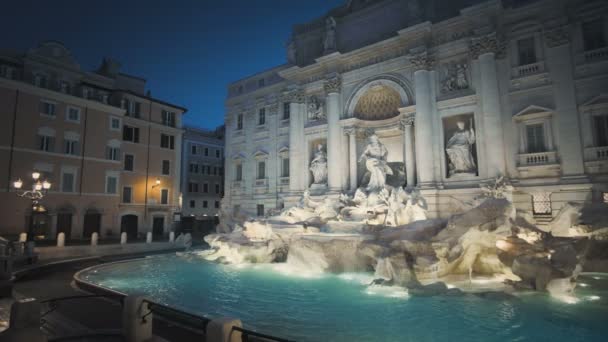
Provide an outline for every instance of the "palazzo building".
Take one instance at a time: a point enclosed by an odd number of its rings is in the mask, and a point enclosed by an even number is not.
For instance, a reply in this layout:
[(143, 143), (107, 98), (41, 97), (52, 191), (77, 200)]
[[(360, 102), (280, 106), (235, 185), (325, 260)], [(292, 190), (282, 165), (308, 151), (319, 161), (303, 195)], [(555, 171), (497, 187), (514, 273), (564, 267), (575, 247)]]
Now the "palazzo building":
[[(517, 207), (544, 218), (554, 216), (565, 203), (608, 200), (608, 6), (605, 1), (551, 0), (525, 1), (493, 1), (353, 0), (308, 23), (295, 25), (287, 47), (287, 63), (229, 84), (226, 106), (226, 207), (264, 215), (268, 210), (295, 205), (305, 189), (318, 196), (336, 196), (366, 185), (369, 176), (364, 162), (359, 162), (369, 137), (375, 134), (387, 149), (387, 164), (391, 171), (386, 183), (399, 186), (418, 187), (426, 200), (431, 217), (448, 217), (480, 193), (479, 185), (503, 176), (514, 186), (513, 200)], [(318, 157), (325, 159), (327, 175), (313, 176), (310, 163)]]
[[(37, 238), (54, 239), (59, 232), (64, 232), (67, 239), (89, 238), (93, 232), (99, 233), (99, 238), (118, 237), (121, 231), (127, 231), (130, 240), (151, 230), (157, 239), (169, 232), (173, 224), (173, 213), (179, 210), (181, 163), (181, 117), (186, 109), (152, 97), (145, 90), (146, 80), (122, 73), (116, 61), (105, 59), (99, 69), (91, 72), (82, 70), (69, 51), (61, 43), (50, 41), (26, 52), (0, 51), (0, 202), (0, 234), (11, 235), (27, 231), (31, 217)], [(24, 183), (24, 190), (30, 190), (34, 170), (53, 185), (42, 201), (43, 210), (33, 213), (28, 199), (17, 197), (12, 183), (20, 178)]]
[(199, 220), (210, 220), (218, 215), (223, 194), (224, 170), (224, 126), (211, 131), (188, 127), (184, 128), (182, 152), (182, 199), (183, 205), (182, 216), (193, 216)]

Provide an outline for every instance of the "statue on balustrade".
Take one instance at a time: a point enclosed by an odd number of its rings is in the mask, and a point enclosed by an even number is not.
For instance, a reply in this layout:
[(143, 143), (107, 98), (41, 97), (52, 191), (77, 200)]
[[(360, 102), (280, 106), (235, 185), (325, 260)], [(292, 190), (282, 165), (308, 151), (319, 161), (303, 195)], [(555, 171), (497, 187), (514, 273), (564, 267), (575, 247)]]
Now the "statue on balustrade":
[(313, 178), (313, 184), (326, 184), (327, 182), (328, 171), (327, 170), (327, 158), (326, 154), (323, 149), (323, 144), (317, 144), (317, 150), (313, 159), (310, 164), (310, 168), (308, 169), (312, 172)]
[(376, 192), (381, 190), (385, 187), (387, 175), (393, 175), (392, 169), (388, 166), (387, 161), (388, 150), (379, 140), (376, 134), (372, 134), (368, 139), (368, 143), (358, 162), (365, 162), (365, 165), (370, 175), (367, 187), (367, 191), (372, 192)]
[(449, 162), (448, 168), (450, 177), (457, 174), (476, 174), (476, 164), (472, 152), (472, 148), (475, 143), (475, 133), (472, 124), (472, 118), (470, 124), (469, 130), (465, 129), (466, 125), (464, 121), (458, 121), (457, 124), (458, 129), (447, 142), (445, 150), (448, 156)]
[(326, 20), (325, 36), (323, 41), (324, 47), (324, 54), (327, 54), (336, 51), (336, 20), (332, 17), (328, 17)]

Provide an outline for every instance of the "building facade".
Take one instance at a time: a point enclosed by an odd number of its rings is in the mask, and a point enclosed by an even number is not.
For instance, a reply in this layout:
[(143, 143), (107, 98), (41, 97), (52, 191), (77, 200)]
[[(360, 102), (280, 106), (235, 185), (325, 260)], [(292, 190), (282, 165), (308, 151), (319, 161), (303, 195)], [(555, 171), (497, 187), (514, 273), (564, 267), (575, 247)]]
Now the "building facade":
[[(503, 176), (514, 186), (513, 199), (518, 208), (543, 216), (554, 216), (565, 203), (606, 199), (608, 167), (608, 4), (603, 1), (554, 0), (524, 1), (452, 1), (448, 2), (383, 0), (367, 1), (352, 0), (311, 22), (295, 26), (287, 48), (288, 63), (229, 84), (226, 106), (226, 207), (263, 215), (270, 209), (294, 205), (305, 189), (318, 196), (334, 196), (366, 185), (369, 175), (361, 158), (370, 136), (375, 134), (388, 151), (389, 185), (418, 187), (427, 201), (430, 216), (450, 216), (479, 194), (479, 185)], [(311, 173), (311, 163), (318, 157), (326, 159), (327, 175), (319, 181)]]
[(179, 177), (181, 173), (181, 117), (186, 109), (153, 98), (144, 92), (146, 80), (120, 73), (120, 64), (106, 58), (99, 69), (93, 72), (83, 71), (65, 47), (59, 42), (46, 42), (24, 53), (0, 51), (0, 101), (2, 133), (0, 139), (0, 177), (1, 181), (0, 214), (3, 218), (0, 227), (1, 234), (17, 234), (26, 231), (32, 213), (28, 200), (18, 197), (12, 185), (15, 180), (22, 179), (28, 188), (32, 171), (40, 172), (43, 178), (51, 182), (52, 186), (42, 203), (46, 211), (33, 214), (37, 238), (54, 239), (59, 232), (64, 232), (67, 238), (89, 238), (93, 232), (98, 232), (100, 238), (117, 237), (125, 230), (131, 239), (152, 230), (157, 238), (168, 232), (172, 226), (174, 212), (179, 211)]
[(182, 208), (182, 216), (193, 216), (199, 220), (210, 219), (218, 215), (223, 194), (224, 170), (224, 127), (219, 127), (213, 131), (203, 130), (191, 127), (185, 127), (182, 148)]

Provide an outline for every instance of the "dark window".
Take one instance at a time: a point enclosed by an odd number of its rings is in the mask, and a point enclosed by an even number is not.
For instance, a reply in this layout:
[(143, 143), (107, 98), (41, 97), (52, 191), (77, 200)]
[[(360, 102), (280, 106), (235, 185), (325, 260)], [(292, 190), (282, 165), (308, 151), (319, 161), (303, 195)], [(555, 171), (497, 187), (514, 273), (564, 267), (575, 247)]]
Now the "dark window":
[(67, 173), (67, 172), (62, 174), (62, 192), (73, 192), (74, 190), (74, 174), (72, 173)]
[(519, 65), (524, 65), (536, 63), (535, 42), (534, 37), (522, 39), (517, 41), (519, 61)]
[(219, 184), (215, 184), (215, 192), (216, 194), (220, 194), (220, 186)]
[(216, 158), (220, 158), (220, 151), (221, 150), (217, 149), (215, 155), (216, 153)]
[(139, 128), (125, 125), (123, 125), (123, 140), (132, 142), (137, 143), (139, 142)]
[(585, 23), (582, 26), (584, 47), (585, 51), (595, 50), (602, 48), (606, 46), (605, 29), (603, 20), (600, 19)]
[(55, 116), (56, 114), (56, 107), (54, 103), (44, 102), (44, 101), (40, 103), (40, 113), (50, 116)]
[(191, 163), (189, 166), (189, 169), (191, 173), (198, 173), (198, 164)]
[(120, 159), (120, 149), (118, 148), (111, 147), (107, 146), (106, 149), (106, 159), (110, 160), (119, 161)]
[(125, 203), (131, 203), (132, 188), (130, 187), (123, 187), (122, 202)]
[(289, 158), (283, 158), (282, 161), (282, 172), (281, 176), (284, 177), (289, 177)]
[(219, 167), (219, 175), (222, 176), (223, 176), (224, 172), (224, 171), (223, 167)]
[(205, 199), (203, 202), (203, 208), (208, 208), (208, 203)]
[(258, 121), (258, 125), (265, 125), (265, 108), (260, 108), (259, 110)]
[(43, 151), (52, 152), (54, 149), (54, 138), (49, 136), (42, 135), (38, 135), (38, 144), (39, 150)]
[(168, 204), (168, 200), (169, 190), (167, 189), (162, 189), (161, 192), (161, 204)]
[(175, 113), (164, 110), (162, 112), (162, 121), (163, 125), (169, 126), (171, 127), (175, 127)]
[(170, 161), (168, 160), (163, 160), (162, 163), (162, 174), (165, 175), (170, 175)]
[(125, 154), (124, 157), (124, 170), (127, 171), (133, 171), (134, 169), (134, 156), (129, 154)]
[(243, 114), (239, 114), (237, 117), (237, 130), (242, 130), (243, 128)]
[(265, 172), (266, 168), (265, 163), (264, 161), (260, 161), (259, 163), (258, 161), (258, 170), (257, 179), (265, 179)]
[(190, 208), (195, 208), (195, 200), (190, 200), (189, 204)]
[(188, 185), (188, 192), (195, 193), (193, 192), (198, 192), (198, 183), (190, 182)]
[(608, 115), (603, 115), (594, 117), (595, 129), (595, 140), (596, 146), (608, 146)]
[(209, 150), (206, 146), (204, 149), (204, 156), (208, 156), (209, 154)]
[(196, 155), (197, 153), (197, 146), (195, 145), (191, 145), (191, 153), (192, 155)]
[(66, 154), (73, 155), (77, 155), (78, 153), (78, 142), (74, 140), (67, 139), (65, 140), (64, 141), (64, 151)]
[(286, 120), (290, 118), (290, 104), (289, 102), (285, 102), (284, 104), (283, 102), (283, 120)]
[(527, 137), (527, 141), (528, 153), (536, 153), (545, 152), (544, 133), (543, 124), (535, 124), (533, 125), (527, 125), (526, 127)]
[(217, 175), (217, 167), (213, 167), (213, 175)]
[(258, 82), (258, 87), (264, 87), (265, 85), (265, 79), (259, 79)]
[(161, 134), (161, 148), (175, 149), (174, 148), (174, 136), (165, 134)]
[(208, 185), (209, 184), (205, 183), (203, 185), (203, 193), (208, 193)]
[(262, 204), (258, 204), (257, 207), (257, 216), (264, 216), (264, 205)]
[(237, 166), (236, 164), (236, 181), (241, 181), (242, 179), (242, 164), (238, 164)]
[(215, 208), (219, 208), (220, 206), (220, 202), (219, 201), (215, 201)]

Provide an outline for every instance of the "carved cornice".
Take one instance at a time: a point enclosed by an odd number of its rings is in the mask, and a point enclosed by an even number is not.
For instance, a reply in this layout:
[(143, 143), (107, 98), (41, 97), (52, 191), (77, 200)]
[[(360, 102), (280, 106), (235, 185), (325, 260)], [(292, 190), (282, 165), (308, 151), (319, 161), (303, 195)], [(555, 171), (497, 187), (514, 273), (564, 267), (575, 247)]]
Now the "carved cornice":
[(325, 80), (324, 85), (324, 89), (327, 94), (334, 93), (340, 93), (341, 89), (341, 79), (339, 75), (335, 76)]
[(416, 71), (419, 70), (432, 70), (435, 63), (435, 61), (433, 57), (425, 51), (425, 52), (420, 53), (413, 55), (409, 57), (410, 63), (414, 66)]
[(278, 110), (278, 103), (276, 102), (272, 102), (274, 103), (270, 103), (267, 107), (267, 111), (268, 109), (269, 114), (277, 114)]
[(470, 44), (470, 49), (473, 59), (476, 59), (480, 56), (487, 53), (494, 53), (498, 59), (504, 57), (504, 45), (502, 41), (498, 38), (495, 32), (489, 34), (477, 37), (472, 38)]
[(545, 30), (544, 35), (547, 46), (551, 48), (566, 44), (569, 42), (570, 37), (567, 28), (563, 27), (559, 27), (548, 30)]
[(303, 91), (299, 89), (297, 89), (288, 92), (284, 94), (283, 99), (284, 97), (284, 101), (292, 103), (304, 103), (305, 101), (305, 96)]
[(413, 126), (415, 122), (415, 115), (413, 112), (412, 114), (404, 115), (400, 120), (400, 125), (402, 129), (406, 128), (408, 126)]

